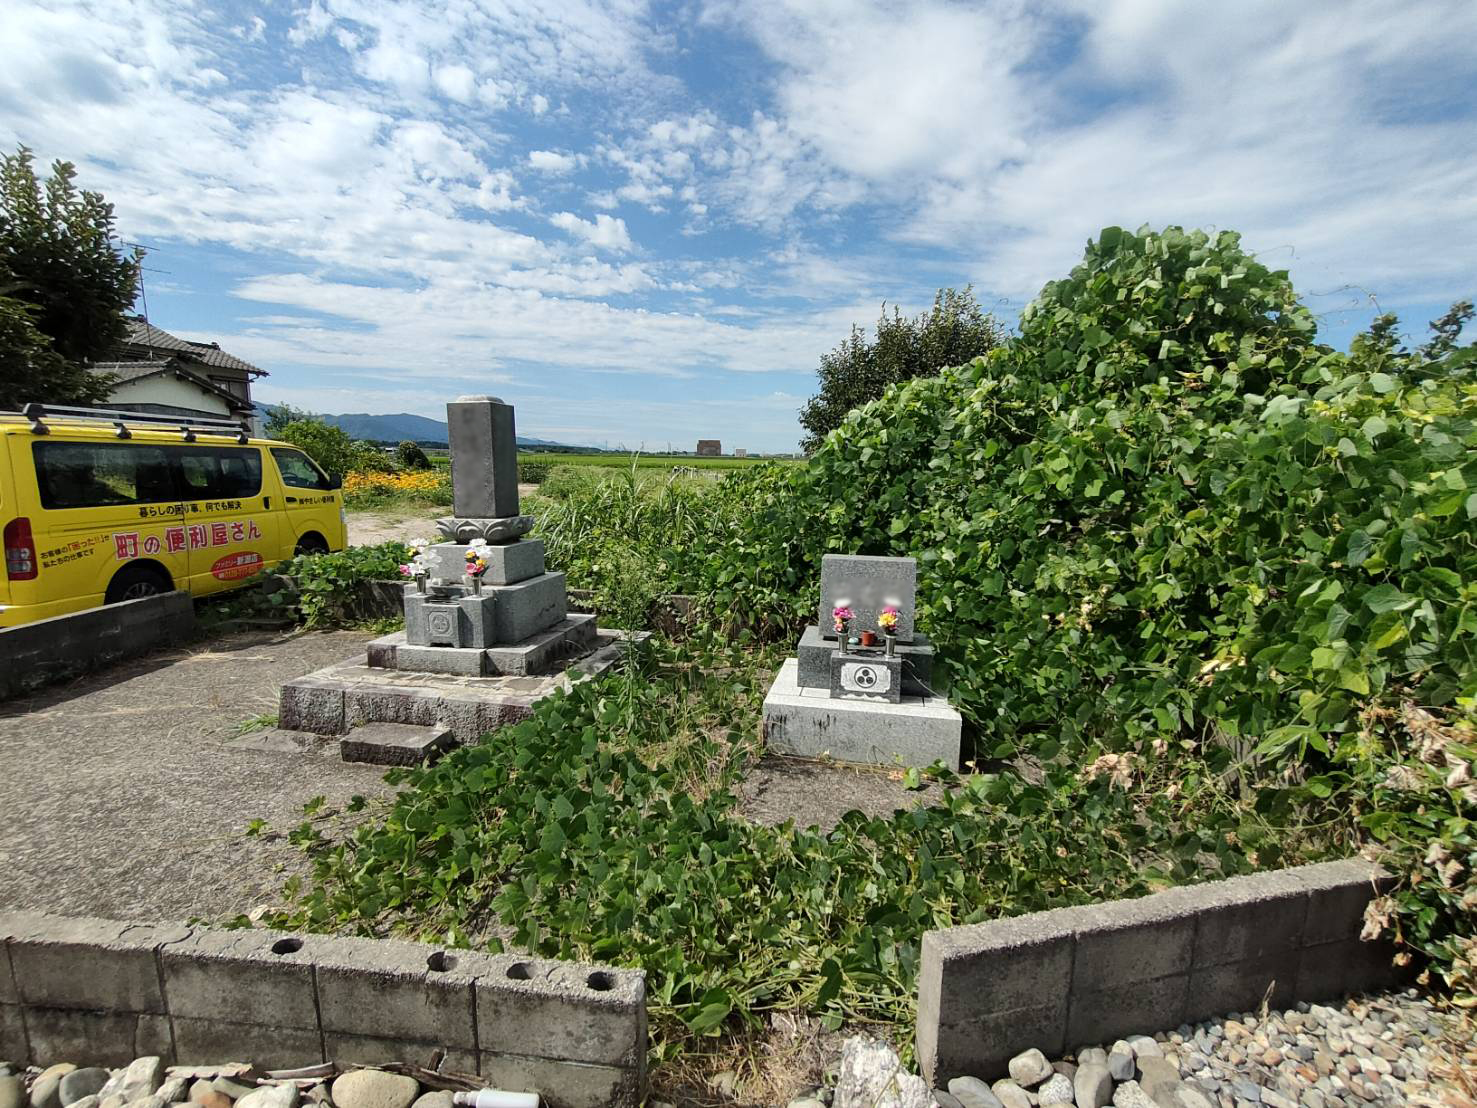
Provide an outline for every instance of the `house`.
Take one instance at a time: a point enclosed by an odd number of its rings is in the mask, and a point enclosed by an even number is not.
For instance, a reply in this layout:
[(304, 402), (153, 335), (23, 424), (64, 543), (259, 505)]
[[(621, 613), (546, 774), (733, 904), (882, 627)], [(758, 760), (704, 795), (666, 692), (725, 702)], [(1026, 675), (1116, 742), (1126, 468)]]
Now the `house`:
[(700, 457), (717, 457), (722, 455), (721, 440), (698, 440), (695, 454)]
[(91, 365), (92, 372), (113, 375), (118, 379), (105, 406), (144, 413), (253, 420), (256, 416), (250, 389), (254, 379), (268, 372), (222, 350), (217, 344), (182, 339), (138, 317), (129, 318), (127, 335), (116, 351), (116, 360)]

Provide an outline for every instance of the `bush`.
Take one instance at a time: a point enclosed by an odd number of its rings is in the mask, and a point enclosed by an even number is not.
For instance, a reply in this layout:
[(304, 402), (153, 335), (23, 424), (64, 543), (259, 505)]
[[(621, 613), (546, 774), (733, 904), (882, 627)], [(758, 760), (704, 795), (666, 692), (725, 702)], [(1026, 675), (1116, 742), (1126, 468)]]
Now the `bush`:
[(283, 424), (275, 433), (275, 438), (299, 447), (331, 476), (342, 478), (353, 468), (359, 456), (353, 439), (342, 429), (312, 417), (302, 417)]
[[(1319, 811), (1385, 839), (1438, 845), (1450, 880), (1443, 886), (1407, 865), (1409, 904), (1391, 918), (1446, 964), (1471, 941), (1473, 916), (1454, 913), (1475, 862), (1464, 827), (1474, 814), (1468, 771), (1477, 673), (1471, 654), (1476, 623), (1477, 401), (1473, 350), (1449, 342), (1411, 354), (1394, 350), (1389, 320), (1343, 354), (1314, 342), (1314, 323), (1286, 277), (1243, 252), (1236, 235), (1107, 229), (1067, 279), (1049, 284), (1022, 316), (1020, 336), (985, 359), (889, 390), (882, 400), (850, 414), (804, 469), (732, 477), (723, 495), (748, 505), (748, 513), (720, 512), (702, 571), (713, 610), (791, 635), (810, 609), (821, 555), (828, 550), (919, 557), (919, 624), (932, 635), (981, 759), (1089, 757), (1099, 749), (1140, 755), (1171, 747), (1223, 751), (1250, 781), (1249, 802), (1263, 812)], [(1437, 761), (1453, 782), (1396, 795), (1380, 786), (1387, 774), (1428, 784), (1434, 769), (1402, 706), (1421, 703), (1454, 735)]]
[(396, 449), (396, 456), (401, 466), (407, 469), (425, 470), (431, 468), (431, 463), (423, 448), (413, 441), (405, 440), (399, 443)]
[(519, 460), (518, 465), (518, 479), (520, 483), (538, 485), (542, 484), (548, 477), (553, 467), (550, 463)]

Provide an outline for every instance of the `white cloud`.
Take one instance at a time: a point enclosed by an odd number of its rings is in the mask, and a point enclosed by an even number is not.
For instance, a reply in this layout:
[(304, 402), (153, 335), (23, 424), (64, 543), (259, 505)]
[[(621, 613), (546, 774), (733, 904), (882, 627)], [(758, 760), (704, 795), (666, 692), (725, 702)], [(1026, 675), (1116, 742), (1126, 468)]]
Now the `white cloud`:
[(601, 213), (596, 215), (593, 221), (584, 220), (570, 212), (560, 212), (550, 218), (549, 222), (556, 227), (601, 249), (616, 252), (628, 252), (634, 248), (624, 220)]
[(435, 72), (434, 79), (437, 88), (450, 98), (463, 103), (470, 101), (477, 91), (476, 76), (470, 68), (460, 64), (440, 66)]
[(549, 108), (549, 102), (547, 98), (541, 94), (534, 94), (530, 99), (530, 109), (533, 115), (537, 117), (545, 114)]
[(574, 155), (545, 150), (533, 150), (528, 155), (528, 164), (534, 169), (541, 172), (553, 174), (566, 174), (575, 169), (579, 164), (579, 158)]

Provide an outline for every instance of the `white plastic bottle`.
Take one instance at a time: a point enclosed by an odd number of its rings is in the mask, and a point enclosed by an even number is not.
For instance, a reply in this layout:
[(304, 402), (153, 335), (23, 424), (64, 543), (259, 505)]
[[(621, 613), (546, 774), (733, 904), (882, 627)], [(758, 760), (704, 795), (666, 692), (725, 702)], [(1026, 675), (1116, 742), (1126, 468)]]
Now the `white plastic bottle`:
[(453, 1095), (453, 1104), (462, 1108), (539, 1108), (540, 1098), (538, 1093), (516, 1092), (486, 1088), (475, 1092), (458, 1092)]

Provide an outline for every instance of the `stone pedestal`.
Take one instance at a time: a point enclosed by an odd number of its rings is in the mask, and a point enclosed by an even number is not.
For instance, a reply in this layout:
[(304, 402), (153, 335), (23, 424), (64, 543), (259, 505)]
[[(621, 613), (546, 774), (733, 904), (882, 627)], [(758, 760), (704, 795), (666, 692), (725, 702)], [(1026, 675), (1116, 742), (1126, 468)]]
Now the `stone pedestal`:
[(903, 661), (900, 657), (886, 657), (877, 649), (844, 654), (837, 650), (831, 655), (829, 690), (831, 698), (859, 699), (896, 704), (901, 700)]

